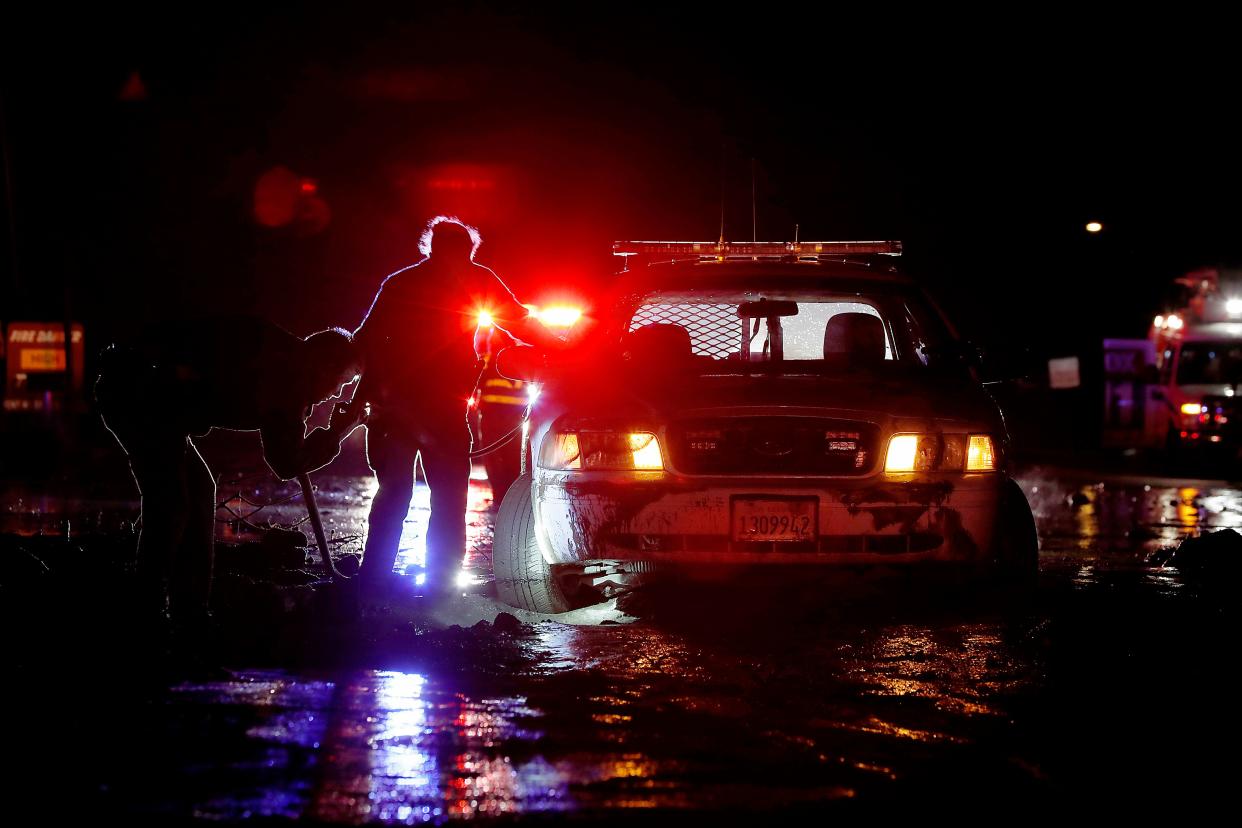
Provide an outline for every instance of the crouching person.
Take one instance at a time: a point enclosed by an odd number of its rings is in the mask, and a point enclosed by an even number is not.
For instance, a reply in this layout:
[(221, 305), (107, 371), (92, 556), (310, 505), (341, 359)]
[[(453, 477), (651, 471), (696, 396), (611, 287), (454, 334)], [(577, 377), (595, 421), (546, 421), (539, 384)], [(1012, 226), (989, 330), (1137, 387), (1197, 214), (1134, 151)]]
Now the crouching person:
[(305, 433), (305, 422), (313, 405), (335, 396), (361, 372), (362, 365), (349, 333), (338, 329), (322, 331), (302, 339), (265, 320), (241, 316), (204, 319), (150, 329), (132, 341), (110, 346), (104, 353), (94, 395), (105, 424), (124, 449), (141, 496), (141, 531), (138, 544), (138, 567), (143, 593), (179, 627), (196, 628), (207, 621), (212, 574), (216, 501), (215, 479), (192, 440), (214, 428), (260, 432), (266, 462), (278, 477), (286, 480), (327, 465), (339, 452), (340, 442), (359, 422), (354, 413), (335, 417), (329, 427)]

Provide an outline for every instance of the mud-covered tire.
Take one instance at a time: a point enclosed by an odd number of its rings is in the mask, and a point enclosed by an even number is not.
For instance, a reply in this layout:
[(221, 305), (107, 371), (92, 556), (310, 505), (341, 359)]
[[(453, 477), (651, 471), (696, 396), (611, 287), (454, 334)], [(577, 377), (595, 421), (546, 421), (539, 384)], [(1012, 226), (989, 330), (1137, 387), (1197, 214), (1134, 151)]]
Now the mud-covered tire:
[(534, 518), (531, 497), (531, 475), (526, 473), (519, 476), (503, 497), (496, 518), (493, 551), (493, 571), (499, 599), (510, 606), (541, 613), (562, 613), (571, 608), (539, 550), (534, 531)]
[(1014, 480), (1008, 478), (1002, 485), (998, 506), (997, 526), (993, 543), (991, 561), (995, 574), (1003, 580), (1012, 582), (1033, 583), (1038, 575), (1038, 558), (1039, 542), (1037, 529), (1032, 511), (1022, 490)]

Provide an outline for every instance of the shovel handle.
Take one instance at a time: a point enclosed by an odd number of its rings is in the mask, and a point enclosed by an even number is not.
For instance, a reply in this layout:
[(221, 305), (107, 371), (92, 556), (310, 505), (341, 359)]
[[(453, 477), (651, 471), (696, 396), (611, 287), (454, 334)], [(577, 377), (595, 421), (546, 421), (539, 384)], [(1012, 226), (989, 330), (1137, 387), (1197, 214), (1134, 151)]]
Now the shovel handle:
[(325, 569), (334, 581), (340, 581), (340, 576), (333, 564), (330, 556), (326, 537), (317, 505), (310, 478), (308, 472), (298, 475), (298, 481), (301, 487), (305, 503)]

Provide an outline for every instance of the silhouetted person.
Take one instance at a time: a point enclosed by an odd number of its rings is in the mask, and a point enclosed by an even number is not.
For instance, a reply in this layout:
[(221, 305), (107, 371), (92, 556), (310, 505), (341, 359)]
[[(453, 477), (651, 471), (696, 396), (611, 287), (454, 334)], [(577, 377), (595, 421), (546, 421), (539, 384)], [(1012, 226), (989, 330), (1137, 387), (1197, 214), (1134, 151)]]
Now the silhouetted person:
[(415, 457), (420, 451), (431, 492), (431, 515), (426, 541), (427, 591), (441, 595), (452, 594), (465, 550), (465, 518), (469, 481), (471, 444), (465, 408), (480, 370), (473, 343), (483, 310), (497, 327), (528, 343), (551, 346), (559, 342), (533, 319), (494, 272), (472, 261), (480, 241), (477, 231), (452, 218), (433, 218), (419, 244), (425, 259), (386, 278), (355, 338), (367, 366), (354, 401), (372, 407), (367, 422), (367, 456), (380, 484), (369, 514), (369, 529), (360, 574), (364, 588), (382, 594), (392, 583), (393, 568), (413, 491)]
[(132, 342), (110, 346), (104, 353), (95, 395), (104, 423), (124, 448), (141, 495), (141, 533), (138, 546), (139, 573), (149, 597), (167, 605), (174, 622), (193, 625), (205, 621), (212, 574), (216, 504), (216, 481), (191, 439), (215, 428), (260, 432), (266, 461), (279, 478), (288, 479), (328, 464), (339, 452), (340, 441), (358, 422), (350, 417), (334, 417), (331, 426), (305, 433), (305, 421), (313, 405), (335, 395), (361, 372), (361, 362), (348, 332), (336, 329), (319, 332), (303, 340), (267, 321), (239, 316), (203, 319), (149, 329)]
[[(481, 326), (476, 342), (476, 349), (483, 361), (478, 390), (477, 406), (474, 410), (477, 436), (483, 445), (488, 445), (504, 437), (520, 425), (525, 415), (529, 400), (526, 384), (521, 381), (507, 378), (498, 372), (496, 358), (500, 351), (515, 344), (511, 336), (491, 325)], [(482, 459), (493, 495), (492, 508), (497, 510), (503, 497), (521, 473), (521, 441), (514, 440), (485, 455)]]

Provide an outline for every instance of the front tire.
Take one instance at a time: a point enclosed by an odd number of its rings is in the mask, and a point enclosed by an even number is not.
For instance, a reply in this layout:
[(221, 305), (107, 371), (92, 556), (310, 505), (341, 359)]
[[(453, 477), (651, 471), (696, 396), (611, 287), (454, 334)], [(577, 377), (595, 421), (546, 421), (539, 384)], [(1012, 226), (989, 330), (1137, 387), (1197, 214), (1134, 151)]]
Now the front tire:
[(992, 562), (996, 575), (1005, 581), (1028, 583), (1034, 583), (1038, 574), (1038, 559), (1039, 539), (1034, 517), (1024, 494), (1014, 479), (1007, 479), (1002, 486), (998, 507), (998, 519), (993, 545)]
[(493, 568), (499, 600), (511, 606), (530, 611), (549, 614), (563, 613), (571, 608), (539, 549), (535, 534), (531, 490), (531, 474), (527, 472), (519, 476), (503, 497), (496, 518), (493, 551)]

